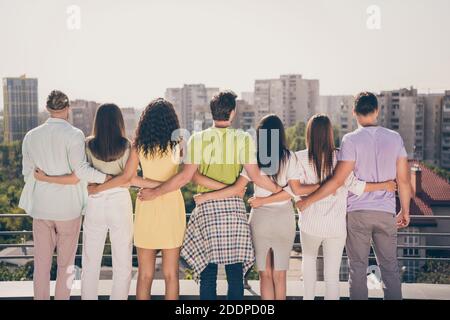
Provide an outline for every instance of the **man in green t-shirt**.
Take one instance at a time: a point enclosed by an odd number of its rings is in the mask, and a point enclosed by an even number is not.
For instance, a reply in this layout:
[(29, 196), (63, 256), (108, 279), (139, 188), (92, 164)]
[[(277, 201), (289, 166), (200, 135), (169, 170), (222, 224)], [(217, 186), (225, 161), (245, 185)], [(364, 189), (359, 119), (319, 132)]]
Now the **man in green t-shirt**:
[[(196, 176), (195, 181), (199, 184), (197, 192), (207, 192), (219, 189), (235, 183), (244, 167), (253, 182), (261, 187), (274, 193), (281, 191), (281, 187), (275, 184), (269, 177), (261, 175), (256, 159), (256, 149), (252, 138), (249, 134), (230, 127), (236, 113), (236, 95), (230, 91), (224, 91), (215, 96), (211, 101), (210, 105), (214, 126), (200, 132), (195, 133), (189, 140), (183, 169), (176, 175), (156, 188), (140, 190), (139, 198), (144, 201), (150, 200), (183, 187)], [(200, 277), (200, 298), (206, 300), (216, 300), (217, 265), (223, 264), (227, 273), (228, 289), (228, 299), (238, 300), (243, 298), (243, 276), (249, 269), (254, 262), (254, 253), (243, 200), (236, 196), (225, 199), (208, 201), (197, 206), (190, 219), (186, 232), (181, 255), (190, 266), (196, 279)]]

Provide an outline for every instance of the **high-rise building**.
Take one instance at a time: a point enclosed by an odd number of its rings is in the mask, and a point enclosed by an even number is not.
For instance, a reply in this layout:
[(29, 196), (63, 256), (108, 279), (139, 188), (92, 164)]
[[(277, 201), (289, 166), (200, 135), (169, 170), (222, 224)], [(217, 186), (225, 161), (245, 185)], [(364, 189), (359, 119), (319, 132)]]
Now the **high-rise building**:
[(442, 119), (442, 105), (444, 94), (422, 94), (418, 96), (424, 106), (424, 114), (425, 118), (424, 125), (424, 136), (423, 159), (426, 162), (430, 164), (440, 166), (441, 137), (441, 131), (442, 127), (441, 123)]
[(0, 113), (0, 143), (1, 145), (4, 141), (4, 134), (3, 121), (4, 123), (3, 115), (4, 114)]
[(355, 130), (357, 127), (357, 123), (355, 118), (353, 115), (353, 110), (355, 98), (351, 95), (342, 95), (340, 96), (335, 95), (331, 96), (320, 96), (320, 112), (326, 114), (330, 119), (332, 123), (333, 127), (338, 129), (339, 139), (341, 140), (344, 135), (350, 132)]
[(203, 84), (186, 84), (181, 88), (170, 88), (166, 89), (165, 98), (172, 103), (179, 117), (180, 117), (181, 127), (190, 131), (194, 131), (194, 124), (198, 125), (198, 121), (201, 121), (204, 116), (201, 115), (202, 112), (209, 112), (209, 103), (213, 96), (219, 92), (219, 88), (208, 88)]
[(10, 143), (14, 141), (21, 141), (27, 132), (38, 125), (38, 80), (34, 78), (28, 78), (24, 75), (18, 78), (3, 78), (3, 85), (4, 111), (3, 127), (4, 125), (4, 140), (6, 143)]
[(423, 160), (424, 156), (424, 147), (425, 107), (423, 99), (419, 98), (415, 88), (388, 91), (382, 91), (378, 97), (380, 109), (380, 115), (379, 120), (381, 125), (388, 128), (396, 131), (402, 136), (406, 150), (410, 159)]
[(126, 107), (122, 108), (121, 109), (125, 126), (126, 135), (128, 139), (133, 140), (134, 138), (135, 132), (138, 122), (138, 117), (137, 113), (135, 109), (131, 107)]
[(441, 131), (441, 138), (440, 161), (440, 166), (446, 169), (450, 169), (450, 90), (446, 91), (442, 102)]
[(281, 75), (279, 79), (255, 80), (254, 103), (257, 113), (258, 119), (269, 113), (273, 113), (279, 116), (283, 121), (286, 126), (290, 126), (294, 125), (299, 121), (306, 122), (319, 108), (320, 103), (319, 98), (319, 80), (313, 80), (303, 79), (301, 74), (292, 74), (290, 75)]
[(254, 105), (254, 92), (243, 92), (242, 91), (240, 99), (245, 101), (250, 105)]
[(47, 119), (48, 119), (50, 115), (48, 111), (46, 110), (42, 110), (38, 112), (38, 124), (40, 125), (47, 121)]
[(69, 122), (74, 126), (82, 130), (86, 137), (92, 134), (93, 125), (95, 117), (96, 112), (100, 104), (96, 102), (77, 99), (70, 102)]
[(201, 105), (193, 106), (193, 118), (194, 118), (192, 130), (196, 132), (200, 131), (212, 126), (213, 123), (212, 114), (211, 115), (209, 104), (207, 105)]
[(241, 129), (245, 131), (252, 129), (256, 129), (256, 120), (255, 116), (256, 114), (254, 106), (250, 104), (244, 100), (237, 100), (236, 111), (236, 115), (232, 125), (234, 128)]
[(278, 115), (285, 123), (285, 118), (283, 110), (283, 90), (282, 81), (279, 79), (269, 79), (265, 80), (255, 80), (254, 101), (256, 111), (256, 115), (258, 120), (264, 116), (264, 115), (272, 113)]

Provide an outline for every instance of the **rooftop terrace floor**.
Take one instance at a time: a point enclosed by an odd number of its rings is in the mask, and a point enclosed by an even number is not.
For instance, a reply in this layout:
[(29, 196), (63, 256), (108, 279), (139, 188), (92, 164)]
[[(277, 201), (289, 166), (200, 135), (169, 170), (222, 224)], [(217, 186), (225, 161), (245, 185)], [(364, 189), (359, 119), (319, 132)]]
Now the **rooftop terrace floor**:
[[(450, 285), (426, 284), (412, 283), (414, 284), (403, 284), (403, 293), (404, 299), (413, 300), (418, 299), (441, 300), (450, 300)], [(33, 295), (33, 283), (30, 281), (15, 281), (7, 282), (0, 282), (0, 299), (31, 299)], [(180, 299), (187, 300), (198, 299), (199, 285), (191, 280), (180, 280)], [(288, 299), (302, 299), (303, 293), (303, 286), (302, 281), (288, 281), (287, 290)], [(259, 299), (259, 281), (249, 281), (250, 289), (245, 289), (245, 300)], [(153, 284), (153, 299), (163, 299), (164, 293), (164, 280), (155, 280)], [(100, 299), (107, 298), (110, 292), (112, 284), (112, 280), (101, 280), (99, 286), (99, 293)], [(225, 280), (219, 280), (217, 287), (219, 298), (224, 298), (226, 294), (227, 285)], [(341, 295), (341, 299), (348, 299), (349, 294), (348, 283), (340, 282)], [(317, 282), (317, 299), (323, 298), (325, 290), (325, 282)], [(72, 299), (80, 299), (80, 290), (79, 281), (76, 281), (72, 290)], [(373, 299), (383, 299), (383, 294), (382, 290), (369, 290), (369, 297)], [(136, 284), (134, 279), (131, 284), (130, 293), (130, 299), (134, 299)], [(51, 287), (51, 292), (53, 292), (55, 283), (52, 280)]]

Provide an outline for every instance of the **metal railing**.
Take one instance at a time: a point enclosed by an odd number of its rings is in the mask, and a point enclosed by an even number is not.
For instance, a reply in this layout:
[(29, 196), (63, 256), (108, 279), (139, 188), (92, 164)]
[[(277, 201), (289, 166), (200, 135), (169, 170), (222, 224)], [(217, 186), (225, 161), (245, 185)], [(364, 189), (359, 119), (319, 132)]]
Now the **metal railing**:
[[(396, 247), (399, 249), (409, 249), (436, 250), (449, 251), (449, 255), (444, 257), (410, 256), (399, 256), (397, 260), (418, 261), (443, 261), (450, 262), (450, 245), (405, 245), (400, 244)], [(432, 237), (449, 237), (449, 244), (450, 242), (450, 232), (419, 232), (399, 231), (398, 234), (399, 238), (403, 236)], [(411, 216), (412, 223), (420, 221), (450, 220), (450, 216)], [(0, 237), (19, 236), (32, 236), (32, 230), (12, 231), (8, 231), (0, 230)], [(26, 251), (27, 248), (33, 248), (34, 244), (26, 244), (28, 243), (0, 243), (0, 250), (7, 248), (21, 248)], [(297, 229), (293, 250), (300, 252), (296, 255), (291, 255), (291, 259), (301, 259), (300, 250), (301, 246), (300, 237), (300, 231)], [(24, 254), (20, 255), (10, 255), (0, 256), (0, 261), (23, 259), (33, 259), (35, 256), (28, 254)], [(0, 214), (0, 218), (23, 219), (32, 219), (28, 215), (22, 214)], [(111, 259), (111, 255), (104, 253), (103, 258)], [(368, 257), (374, 260), (375, 256), (372, 254)], [(80, 259), (81, 255), (77, 254), (75, 259)], [(133, 253), (133, 259), (137, 259), (137, 255)], [(191, 214), (186, 214), (187, 221)], [(83, 247), (81, 241), (79, 244), (79, 248)], [(347, 257), (344, 253), (343, 259), (347, 259)], [(320, 254), (317, 258), (324, 258)], [(105, 246), (110, 246), (110, 243), (106, 243)]]

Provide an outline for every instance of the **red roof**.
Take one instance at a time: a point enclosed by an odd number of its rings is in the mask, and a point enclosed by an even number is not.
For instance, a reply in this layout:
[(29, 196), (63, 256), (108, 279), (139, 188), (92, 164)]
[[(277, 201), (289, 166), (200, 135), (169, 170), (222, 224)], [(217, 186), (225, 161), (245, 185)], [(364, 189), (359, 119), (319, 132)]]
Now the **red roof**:
[(410, 161), (411, 167), (415, 165), (420, 167), (422, 176), (422, 192), (413, 197), (410, 210), (411, 215), (433, 215), (432, 206), (437, 205), (441, 205), (450, 206), (450, 184), (446, 180), (435, 173), (430, 169), (418, 161)]
[(439, 202), (444, 202), (450, 206), (450, 184), (446, 180), (435, 173), (430, 169), (422, 164), (416, 161), (410, 161), (410, 165), (419, 165), (422, 171), (422, 185), (423, 193), (421, 197), (426, 201), (434, 203), (439, 204)]

